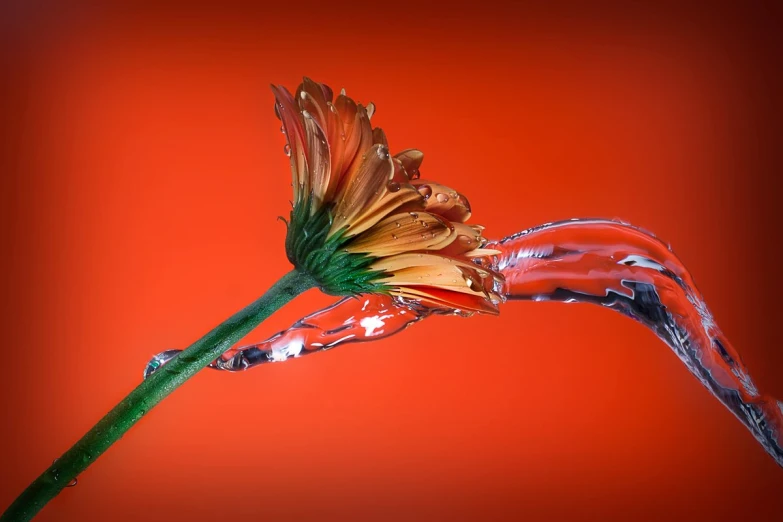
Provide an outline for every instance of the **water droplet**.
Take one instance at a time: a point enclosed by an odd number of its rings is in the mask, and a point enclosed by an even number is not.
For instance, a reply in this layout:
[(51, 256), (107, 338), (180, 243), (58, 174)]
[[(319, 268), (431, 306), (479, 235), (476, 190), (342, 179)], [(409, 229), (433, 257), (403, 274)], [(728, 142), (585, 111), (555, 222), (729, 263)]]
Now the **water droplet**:
[(389, 154), (388, 148), (384, 146), (380, 146), (376, 148), (376, 153), (380, 159), (388, 159), (390, 155)]
[(66, 487), (74, 487), (77, 485), (78, 481), (77, 477), (76, 479), (75, 477), (70, 483), (65, 486)]
[(283, 125), (281, 125), (280, 130), (281, 133), (285, 134), (285, 126)]
[(410, 174), (409, 177), (411, 180), (415, 180), (420, 178), (420, 173), (418, 169), (413, 169)]
[(394, 234), (392, 234), (392, 238), (395, 240), (399, 239), (398, 238), (398, 236)]
[(59, 481), (59, 477), (60, 477), (59, 473), (60, 473), (58, 469), (56, 467), (49, 472), (51, 477), (54, 481)]
[(463, 273), (463, 278), (468, 288), (474, 291), (479, 292), (483, 290), (483, 288), (479, 280), (478, 282), (475, 277), (467, 273)]
[(283, 151), (286, 156), (289, 157), (291, 156), (291, 148), (289, 144), (285, 144)]
[(179, 354), (182, 350), (167, 350), (157, 354), (150, 360), (145, 368), (143, 376), (146, 379)]
[(428, 227), (429, 225), (426, 221), (422, 220), (421, 223), (423, 227)]
[(399, 228), (401, 227), (401, 224), (399, 222), (395, 222), (396, 227)]
[(398, 183), (394, 181), (389, 181), (387, 184), (387, 190), (392, 193), (397, 192), (401, 189), (401, 185)]
[(428, 185), (423, 185), (419, 187), (418, 186), (418, 191), (424, 198), (426, 201), (432, 194), (432, 190), (430, 186)]
[(445, 203), (449, 200), (449, 196), (445, 194), (441, 193), (438, 193), (436, 196), (437, 201), (441, 203)]
[(414, 222), (416, 220), (419, 218), (419, 214), (415, 212), (409, 212), (409, 214), (412, 218)]

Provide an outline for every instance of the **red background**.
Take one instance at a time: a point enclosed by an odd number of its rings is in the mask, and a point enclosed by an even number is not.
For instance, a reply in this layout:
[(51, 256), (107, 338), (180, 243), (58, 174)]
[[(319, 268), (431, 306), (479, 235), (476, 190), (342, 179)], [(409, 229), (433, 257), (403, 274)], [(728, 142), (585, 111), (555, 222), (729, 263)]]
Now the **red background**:
[[(740, 351), (760, 388), (783, 398), (783, 357), (776, 328), (781, 250), (772, 222), (781, 202), (775, 186), (782, 164), (780, 9), (758, 4), (729, 8), (566, 6), (541, 7), (484, 3), (479, 7), (374, 4), (312, 6), (300, 1), (269, 8), (35, 9), (26, 2), (4, 3), (5, 64), (2, 210), (4, 367), (2, 371), (1, 506), (5, 505), (139, 382), (145, 363), (154, 352), (184, 346), (261, 293), (289, 268), (283, 250), (284, 226), (274, 218), (287, 212), (290, 179), (269, 82), (295, 87), (304, 74), (378, 106), (374, 122), (384, 128), (394, 151), (416, 146), (426, 152), (423, 174), (468, 193), (476, 220), (495, 238), (547, 221), (578, 216), (620, 217), (664, 237), (691, 269), (719, 324)], [(511, 303), (496, 317), (432, 319), (394, 338), (233, 375), (204, 371), (154, 410), (41, 513), (40, 520), (657, 520), (756, 520), (782, 513), (783, 472), (730, 413), (715, 401), (651, 332), (617, 314), (585, 305)], [(331, 300), (312, 290), (269, 320), (249, 338), (257, 341)]]

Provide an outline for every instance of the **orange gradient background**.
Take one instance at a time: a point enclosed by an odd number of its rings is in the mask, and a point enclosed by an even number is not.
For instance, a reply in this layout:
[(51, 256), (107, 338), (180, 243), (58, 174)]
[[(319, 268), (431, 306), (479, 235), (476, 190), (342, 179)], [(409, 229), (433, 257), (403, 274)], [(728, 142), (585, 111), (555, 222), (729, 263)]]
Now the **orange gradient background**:
[[(782, 165), (780, 10), (760, 4), (731, 8), (640, 7), (494, 4), (425, 7), (425, 3), (328, 5), (298, 2), (267, 8), (32, 8), (24, 2), (6, 2), (3, 25), (9, 59), (5, 62), (2, 206), (3, 357), (0, 507), (5, 508), (22, 489), (134, 387), (151, 354), (185, 346), (260, 294), (289, 269), (283, 247), (290, 178), (269, 82), (295, 87), (304, 74), (379, 107), (373, 122), (386, 130), (393, 151), (415, 146), (425, 152), (422, 174), (468, 193), (476, 220), (494, 239), (544, 222), (573, 217), (620, 217), (666, 239), (693, 273), (717, 321), (742, 355), (759, 387), (783, 398), (783, 354), (779, 348), (780, 236), (770, 223), (781, 208), (776, 184)], [(758, 520), (782, 517), (783, 471), (649, 330), (617, 314), (588, 305), (509, 303), (499, 317), (435, 318), (392, 338), (231, 375), (205, 370), (157, 407), (44, 510), (38, 520), (265, 521), (426, 520)], [(260, 340), (334, 299), (310, 291), (263, 324), (247, 341)]]

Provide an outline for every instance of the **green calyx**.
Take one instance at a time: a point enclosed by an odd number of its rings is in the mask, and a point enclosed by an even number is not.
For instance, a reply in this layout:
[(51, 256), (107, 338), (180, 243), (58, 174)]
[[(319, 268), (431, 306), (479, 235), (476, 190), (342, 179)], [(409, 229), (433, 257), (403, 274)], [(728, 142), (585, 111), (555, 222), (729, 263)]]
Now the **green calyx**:
[(313, 278), (324, 293), (341, 296), (368, 293), (388, 293), (388, 287), (376, 281), (382, 277), (384, 272), (368, 268), (375, 258), (364, 254), (349, 253), (345, 249), (351, 238), (346, 238), (343, 230), (327, 238), (333, 219), (331, 205), (326, 205), (311, 214), (312, 198), (308, 197), (296, 203), (290, 214), (286, 239), (286, 250), (289, 261), (300, 271)]

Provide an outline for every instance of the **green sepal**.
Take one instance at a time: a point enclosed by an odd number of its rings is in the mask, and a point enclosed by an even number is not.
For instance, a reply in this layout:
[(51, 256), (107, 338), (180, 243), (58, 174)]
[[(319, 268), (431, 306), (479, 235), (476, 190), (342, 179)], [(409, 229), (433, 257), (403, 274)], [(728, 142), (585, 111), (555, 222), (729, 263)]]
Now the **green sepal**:
[(365, 254), (348, 253), (344, 247), (351, 241), (342, 230), (326, 238), (333, 223), (332, 205), (325, 205), (312, 213), (312, 195), (298, 201), (291, 212), (286, 239), (286, 251), (288, 259), (299, 271), (310, 275), (324, 293), (341, 296), (368, 293), (388, 293), (389, 287), (377, 281), (386, 273), (368, 268), (376, 258)]

